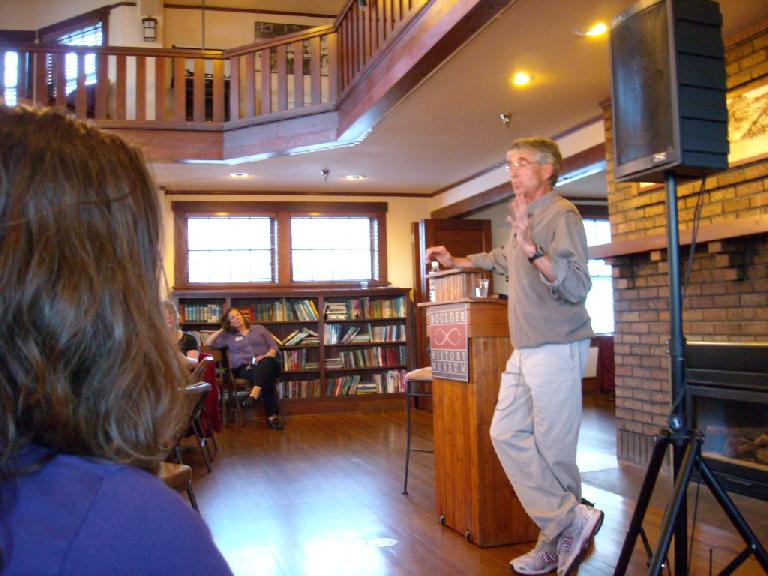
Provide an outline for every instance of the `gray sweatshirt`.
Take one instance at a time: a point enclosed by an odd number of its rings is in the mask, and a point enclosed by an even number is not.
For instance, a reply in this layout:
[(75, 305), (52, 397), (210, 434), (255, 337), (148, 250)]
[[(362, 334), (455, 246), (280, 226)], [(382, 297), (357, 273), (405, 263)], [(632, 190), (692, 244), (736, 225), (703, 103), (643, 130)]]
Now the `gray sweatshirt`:
[(552, 343), (568, 343), (591, 337), (593, 333), (585, 301), (592, 284), (587, 265), (588, 251), (583, 223), (576, 207), (553, 190), (529, 205), (529, 216), (533, 242), (542, 247), (551, 260), (556, 279), (551, 284), (528, 259), (527, 254), (518, 247), (514, 233), (510, 233), (506, 245), (488, 252), (469, 255), (469, 259), (479, 268), (507, 275), (509, 280), (508, 320), (512, 345), (518, 348), (530, 348)]

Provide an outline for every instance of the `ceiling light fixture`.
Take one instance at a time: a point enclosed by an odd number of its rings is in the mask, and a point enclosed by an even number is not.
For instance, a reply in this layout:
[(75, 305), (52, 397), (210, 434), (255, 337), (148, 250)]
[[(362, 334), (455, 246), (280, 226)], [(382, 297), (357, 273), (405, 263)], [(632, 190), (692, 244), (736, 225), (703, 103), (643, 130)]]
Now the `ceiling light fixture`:
[(511, 123), (511, 113), (501, 113), (499, 116), (506, 128), (509, 128)]
[(593, 38), (601, 37), (607, 34), (608, 30), (607, 24), (601, 21), (598, 21), (590, 26), (574, 31), (574, 33), (580, 36), (586, 37)]
[(321, 174), (324, 182), (326, 182), (328, 181), (329, 173), (330, 173), (329, 169), (325, 168), (321, 169)]
[(234, 173), (230, 173), (230, 177), (233, 178), (245, 178), (249, 176), (249, 173), (241, 172), (232, 172)]
[(367, 176), (363, 175), (348, 175), (347, 174), (346, 179), (352, 181), (358, 181), (365, 180)]
[(533, 79), (532, 75), (526, 72), (522, 71), (518, 71), (513, 75), (512, 80), (513, 85), (520, 87), (525, 86), (531, 83)]

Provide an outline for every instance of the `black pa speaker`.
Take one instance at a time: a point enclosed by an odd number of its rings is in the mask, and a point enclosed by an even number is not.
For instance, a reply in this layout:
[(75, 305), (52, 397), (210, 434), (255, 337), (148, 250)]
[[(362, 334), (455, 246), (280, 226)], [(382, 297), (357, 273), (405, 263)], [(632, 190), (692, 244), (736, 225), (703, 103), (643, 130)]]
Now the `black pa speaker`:
[(696, 177), (728, 168), (728, 117), (726, 105), (726, 78), (721, 16), (718, 3), (711, 0), (642, 0), (617, 17), (613, 22), (610, 41), (612, 76), (615, 181), (663, 181), (668, 173), (683, 177)]

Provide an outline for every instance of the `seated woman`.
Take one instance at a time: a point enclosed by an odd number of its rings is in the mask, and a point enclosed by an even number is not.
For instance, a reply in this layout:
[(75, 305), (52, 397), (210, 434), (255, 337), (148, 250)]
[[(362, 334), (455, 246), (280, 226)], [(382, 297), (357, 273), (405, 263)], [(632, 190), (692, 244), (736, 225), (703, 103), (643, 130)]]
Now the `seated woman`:
[(264, 403), (268, 417), (268, 427), (281, 431), (285, 426), (279, 415), (279, 407), (277, 395), (276, 382), (280, 374), (280, 366), (277, 360), (278, 347), (270, 332), (260, 324), (250, 325), (237, 308), (232, 308), (225, 313), (222, 322), (222, 328), (212, 334), (206, 343), (213, 348), (221, 349), (227, 348), (228, 360), (234, 376), (248, 380), (252, 387), (250, 396), (257, 399), (260, 394), (264, 397)]
[(159, 294), (162, 264), (159, 197), (139, 153), (120, 139), (51, 110), (0, 107), (0, 275), (3, 287), (0, 302), (0, 497), (0, 573), (7, 575), (36, 574), (80, 575), (87, 574), (232, 574), (201, 517), (154, 474), (156, 469), (172, 447), (187, 416), (177, 387), (184, 381), (184, 369), (163, 322)]
[(179, 326), (179, 316), (178, 311), (174, 303), (169, 300), (164, 300), (162, 304), (165, 322), (173, 340), (177, 345), (180, 352), (190, 366), (194, 367), (198, 363), (199, 353), (199, 346), (197, 340), (194, 335), (182, 331)]

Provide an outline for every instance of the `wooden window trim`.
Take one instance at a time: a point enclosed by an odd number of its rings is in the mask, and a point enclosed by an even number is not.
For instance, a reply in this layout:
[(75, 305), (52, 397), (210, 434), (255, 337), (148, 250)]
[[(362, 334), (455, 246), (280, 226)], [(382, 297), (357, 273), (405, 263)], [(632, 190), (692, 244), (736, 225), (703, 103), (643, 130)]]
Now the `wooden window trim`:
[(93, 25), (99, 23), (102, 25), (102, 46), (108, 46), (108, 26), (111, 7), (107, 6), (90, 11), (39, 29), (38, 32), (38, 37), (43, 44), (53, 44), (61, 36)]
[[(387, 286), (387, 250), (386, 217), (388, 206), (386, 202), (362, 202), (358, 203), (326, 202), (234, 202), (204, 201), (200, 202), (174, 201), (171, 205), (174, 227), (174, 290), (218, 291), (237, 289), (246, 289), (253, 292), (281, 290), (305, 290), (313, 288), (325, 289), (359, 287), (359, 282), (295, 282), (288, 280), (291, 276), (290, 229), (290, 218), (298, 216), (365, 216), (377, 220), (378, 244), (378, 279), (369, 282), (370, 287)], [(187, 218), (198, 216), (268, 216), (275, 219), (278, 239), (275, 258), (276, 271), (278, 283), (225, 283), (205, 284), (188, 282)]]

